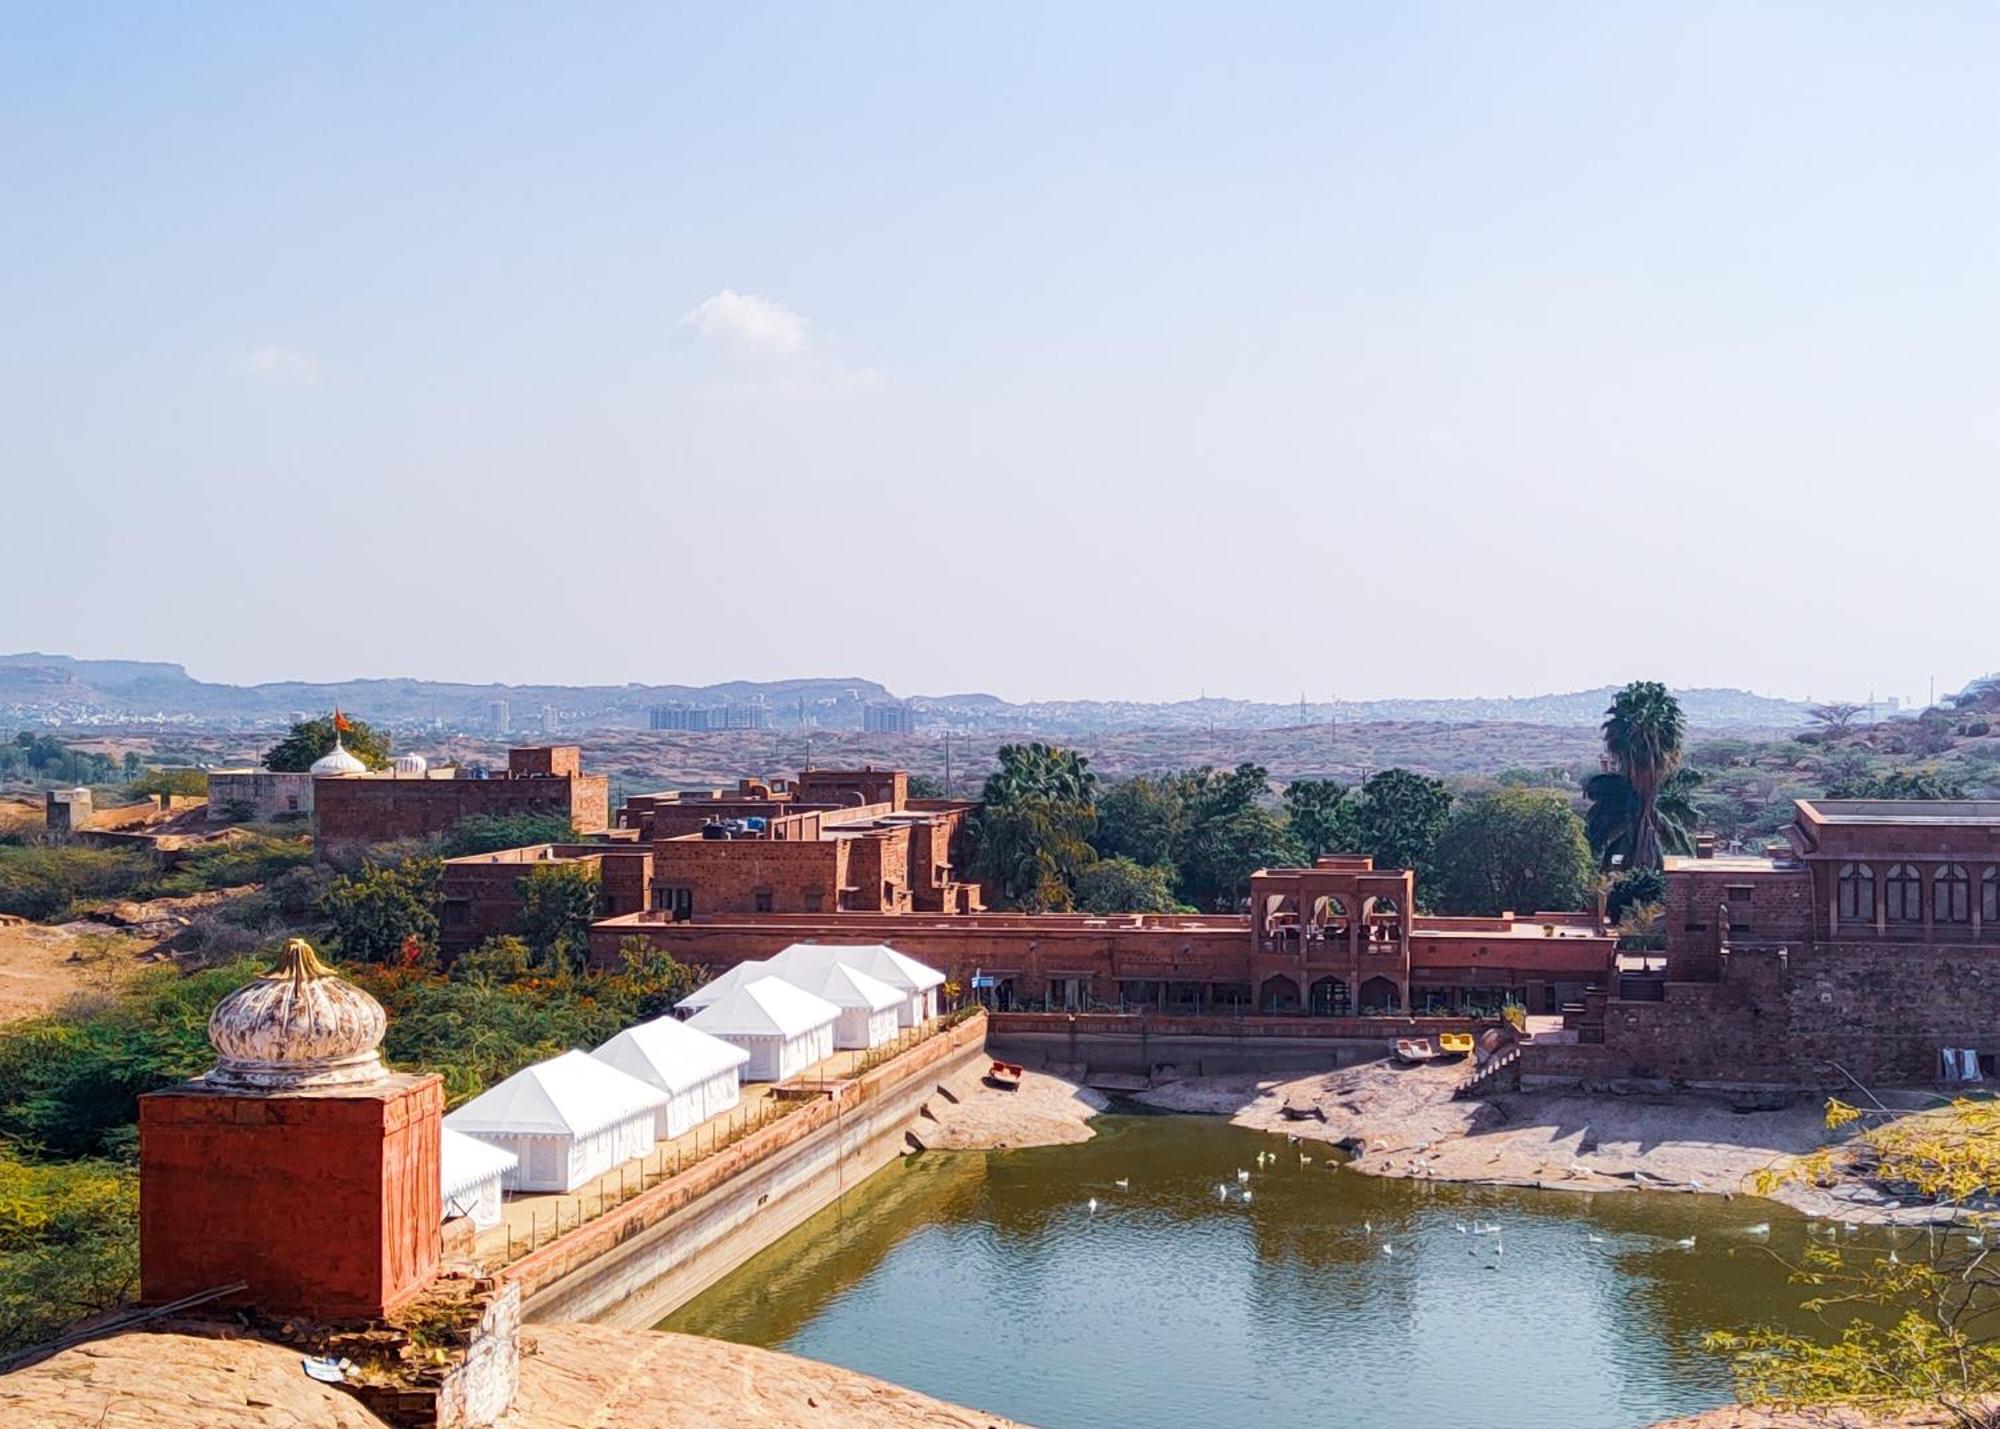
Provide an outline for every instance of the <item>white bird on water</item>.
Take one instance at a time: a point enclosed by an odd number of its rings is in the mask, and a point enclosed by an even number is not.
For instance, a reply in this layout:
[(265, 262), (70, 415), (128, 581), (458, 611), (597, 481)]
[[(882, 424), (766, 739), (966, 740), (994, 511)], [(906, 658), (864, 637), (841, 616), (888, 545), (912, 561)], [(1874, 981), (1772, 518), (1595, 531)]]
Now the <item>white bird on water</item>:
[(1239, 1168), (1236, 1173), (1236, 1177), (1239, 1183), (1247, 1183), (1250, 1178), (1250, 1174), (1248, 1170)]
[(1129, 1189), (1129, 1178), (1119, 1178), (1114, 1181), (1114, 1186), (1121, 1189)]
[(1768, 1222), (1760, 1222), (1748, 1227), (1746, 1233), (1752, 1236), (1768, 1236), (1770, 1232), (1770, 1226)]
[(1087, 1208), (1089, 1213), (1094, 1215), (1098, 1205), (1097, 1199), (1093, 1197), (1089, 1199)]
[(1372, 1236), (1372, 1221), (1364, 1220), (1364, 1233)]
[(1299, 1157), (1300, 1166), (1308, 1166), (1312, 1164), (1313, 1160), (1311, 1156), (1301, 1153)]
[(1887, 1263), (1894, 1265), (1900, 1264), (1900, 1258), (1897, 1252), (1892, 1248), (1889, 1252), (1887, 1258)]
[(1382, 1248), (1382, 1253), (1386, 1256), (1393, 1257), (1395, 1253), (1395, 1247), (1391, 1244), (1386, 1242)]
[(1587, 1237), (1589, 1243), (1594, 1244), (1600, 1244), (1604, 1243), (1605, 1237), (1594, 1233), (1589, 1233)]
[(1690, 1236), (1680, 1240), (1675, 1243), (1678, 1248), (1685, 1250), (1691, 1250), (1695, 1248), (1696, 1244), (1696, 1237)]
[(1246, 1188), (1242, 1194), (1242, 1199), (1244, 1204), (1251, 1204), (1253, 1197), (1253, 1193)]
[(1227, 1194), (1226, 1184), (1222, 1183), (1218, 1183), (1216, 1187), (1219, 1200), (1226, 1200)]

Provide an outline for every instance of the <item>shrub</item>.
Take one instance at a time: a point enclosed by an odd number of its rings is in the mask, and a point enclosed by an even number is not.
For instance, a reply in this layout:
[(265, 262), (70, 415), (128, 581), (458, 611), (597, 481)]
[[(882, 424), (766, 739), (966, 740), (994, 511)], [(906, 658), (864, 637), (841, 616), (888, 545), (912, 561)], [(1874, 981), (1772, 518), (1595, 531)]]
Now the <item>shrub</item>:
[(358, 874), (336, 878), (321, 901), (320, 910), (330, 922), (342, 956), (366, 962), (385, 963), (403, 960), (404, 946), (412, 940), (425, 948), (434, 947), (439, 925), (435, 908), (441, 864), (436, 858), (415, 858), (393, 866), (366, 864)]
[(524, 813), (508, 815), (475, 815), (459, 820), (441, 837), (440, 848), (444, 857), (459, 857), (538, 844), (574, 842), (578, 836), (567, 815)]
[(29, 1163), (0, 1147), (0, 1354), (51, 1338), (73, 1321), (106, 1310), (129, 1298), (137, 1286), (137, 1174), (132, 1168), (94, 1160), (51, 1165)]
[(125, 898), (147, 896), (157, 875), (149, 859), (135, 852), (68, 845), (32, 844), (0, 847), (0, 912), (44, 922), (60, 921), (73, 915), (77, 901), (96, 898)]
[(174, 870), (158, 881), (158, 893), (165, 896), (180, 896), (255, 883), (265, 883), (286, 873), (312, 866), (313, 856), (309, 840), (302, 838), (282, 838), (246, 832), (188, 851)]

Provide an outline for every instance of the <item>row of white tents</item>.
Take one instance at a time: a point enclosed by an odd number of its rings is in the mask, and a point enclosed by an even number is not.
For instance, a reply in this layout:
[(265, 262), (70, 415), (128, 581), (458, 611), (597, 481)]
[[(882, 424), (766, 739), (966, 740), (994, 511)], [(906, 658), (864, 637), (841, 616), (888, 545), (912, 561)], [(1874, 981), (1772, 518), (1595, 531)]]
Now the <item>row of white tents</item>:
[(466, 1215), (480, 1228), (499, 1223), (502, 1191), (567, 1192), (740, 1104), (740, 1082), (790, 1079), (840, 1049), (868, 1049), (894, 1040), (899, 1030), (935, 1017), (943, 974), (884, 946), (842, 947), (798, 943), (767, 960), (741, 963), (678, 1004), (685, 1021), (662, 1017), (624, 1030), (589, 1054), (574, 1050), (525, 1068), (446, 1116), (441, 1154), (445, 1216)]

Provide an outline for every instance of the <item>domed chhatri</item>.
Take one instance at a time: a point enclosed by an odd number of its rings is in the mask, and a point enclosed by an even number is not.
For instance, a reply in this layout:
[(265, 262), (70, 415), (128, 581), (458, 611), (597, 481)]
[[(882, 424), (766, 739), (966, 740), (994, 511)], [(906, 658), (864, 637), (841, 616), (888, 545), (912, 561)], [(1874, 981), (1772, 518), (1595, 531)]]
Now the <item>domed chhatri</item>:
[(209, 1021), (208, 1036), (220, 1059), (205, 1079), (210, 1085), (272, 1091), (369, 1085), (388, 1077), (377, 1049), (386, 1030), (386, 1015), (374, 997), (337, 976), (302, 938), (289, 940), (277, 969), (230, 994), (218, 1004)]
[(366, 772), (367, 766), (357, 757), (346, 750), (337, 735), (334, 748), (311, 764), (309, 772), (315, 775), (340, 775), (362, 773)]

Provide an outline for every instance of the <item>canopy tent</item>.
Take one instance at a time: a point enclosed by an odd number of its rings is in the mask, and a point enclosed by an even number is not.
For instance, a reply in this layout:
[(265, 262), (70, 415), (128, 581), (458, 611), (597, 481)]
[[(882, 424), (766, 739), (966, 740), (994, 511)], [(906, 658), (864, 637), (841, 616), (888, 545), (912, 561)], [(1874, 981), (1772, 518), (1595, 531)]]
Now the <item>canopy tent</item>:
[(902, 992), (840, 961), (803, 959), (781, 965), (773, 959), (773, 971), (778, 978), (840, 1008), (834, 1031), (835, 1049), (864, 1050), (895, 1040), (898, 1028), (898, 1010), (908, 1003)]
[(768, 960), (750, 959), (739, 963), (728, 969), (680, 1000), (676, 1005), (676, 1012), (684, 1019), (693, 1013), (713, 1004), (747, 983), (772, 974)]
[(695, 1014), (688, 1025), (735, 1044), (750, 1055), (741, 1075), (747, 1081), (779, 1081), (802, 1073), (807, 1067), (832, 1055), (834, 1048), (834, 1028), (842, 1010), (838, 1006), (777, 978), (765, 976), (741, 984)]
[(916, 1026), (938, 1015), (939, 990), (947, 980), (944, 973), (883, 944), (849, 945), (794, 943), (769, 960), (770, 970), (786, 977), (793, 966), (811, 966), (830, 961), (856, 969), (902, 993), (906, 1001), (898, 1010), (898, 1023), (904, 1027)]
[(441, 1130), (440, 1145), (441, 1188), (444, 1220), (468, 1216), (475, 1227), (482, 1229), (499, 1224), (502, 1213), (502, 1182), (507, 1173), (518, 1169), (518, 1157), (509, 1151), (447, 1127)]
[(512, 1152), (519, 1159), (516, 1169), (502, 1178), (506, 1190), (567, 1192), (623, 1162), (645, 1154), (654, 1145), (656, 1112), (667, 1100), (667, 1093), (574, 1049), (520, 1071), (445, 1117), (445, 1126)]
[(680, 1136), (696, 1125), (736, 1106), (740, 1099), (740, 1072), (750, 1055), (743, 1048), (666, 1015), (624, 1030), (592, 1052), (593, 1057), (664, 1092), (669, 1099), (656, 1113), (655, 1133), (662, 1140)]

